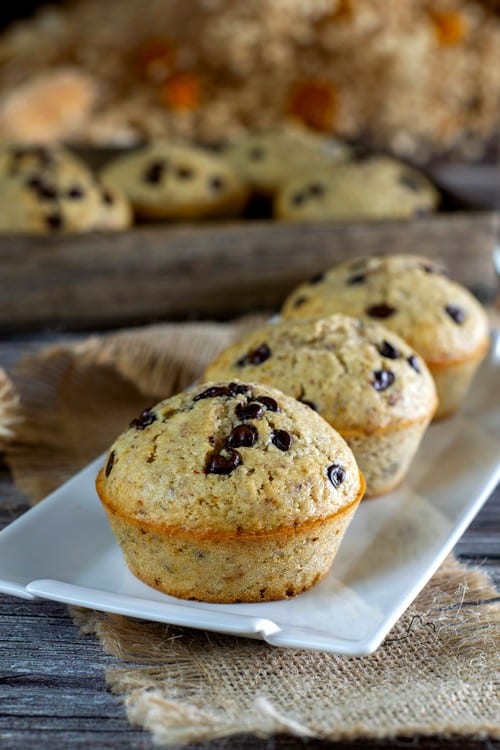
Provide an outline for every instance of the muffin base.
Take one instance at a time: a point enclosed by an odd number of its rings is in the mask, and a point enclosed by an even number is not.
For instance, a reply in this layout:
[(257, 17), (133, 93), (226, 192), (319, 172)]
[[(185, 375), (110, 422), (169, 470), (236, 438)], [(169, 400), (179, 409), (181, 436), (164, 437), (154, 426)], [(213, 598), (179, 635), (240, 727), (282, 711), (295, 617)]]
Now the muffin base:
[(427, 417), (384, 430), (378, 430), (370, 434), (343, 432), (340, 428), (336, 427), (349, 445), (355, 456), (358, 465), (365, 478), (366, 486), (365, 498), (371, 498), (386, 494), (403, 481), (406, 475), (426, 429), (432, 417), (432, 411)]
[(488, 342), (474, 357), (464, 361), (447, 363), (438, 363), (426, 362), (435, 382), (439, 403), (434, 419), (439, 419), (447, 417), (458, 411), (464, 400), (479, 366), (482, 362), (488, 349)]
[(328, 572), (343, 537), (364, 491), (364, 482), (361, 476), (362, 491), (353, 502), (332, 516), (295, 527), (285, 527), (270, 533), (254, 534), (236, 534), (198, 533), (184, 529), (166, 528), (123, 516), (102, 498), (108, 519), (129, 568), (136, 577), (156, 589), (179, 598), (218, 603), (257, 602), (290, 598), (306, 590), (316, 583)]

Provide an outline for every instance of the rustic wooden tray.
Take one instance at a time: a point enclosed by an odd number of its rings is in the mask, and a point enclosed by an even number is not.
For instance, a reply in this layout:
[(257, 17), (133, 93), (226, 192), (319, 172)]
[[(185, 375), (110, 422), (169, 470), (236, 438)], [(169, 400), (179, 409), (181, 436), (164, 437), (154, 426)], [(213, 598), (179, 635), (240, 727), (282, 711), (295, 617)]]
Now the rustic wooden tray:
[(0, 239), (0, 268), (1, 278), (0, 327), (3, 331), (52, 326), (80, 328), (104, 327), (169, 319), (208, 317), (221, 319), (256, 310), (277, 310), (286, 294), (300, 281), (344, 259), (362, 254), (391, 252), (418, 253), (442, 259), (449, 267), (453, 278), (468, 286), (483, 300), (491, 301), (497, 288), (492, 256), (495, 239), (495, 216), (492, 211), (442, 213), (408, 222), (294, 223), (249, 220), (236, 222), (175, 225), (139, 226), (122, 233), (76, 235), (55, 237), (5, 236)]

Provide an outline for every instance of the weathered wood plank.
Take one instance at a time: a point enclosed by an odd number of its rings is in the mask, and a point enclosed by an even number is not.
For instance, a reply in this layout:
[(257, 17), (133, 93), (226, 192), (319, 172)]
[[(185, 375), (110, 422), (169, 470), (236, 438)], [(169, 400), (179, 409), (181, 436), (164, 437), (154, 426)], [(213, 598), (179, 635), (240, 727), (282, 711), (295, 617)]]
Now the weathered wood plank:
[(496, 279), (492, 259), (494, 240), (493, 214), (488, 212), (440, 214), (408, 222), (307, 223), (303, 224), (267, 221), (228, 222), (219, 224), (138, 226), (126, 232), (53, 237), (17, 236), (0, 238), (0, 266), (2, 270), (2, 303), (0, 307), (0, 327), (3, 331), (36, 326), (100, 327), (170, 318), (203, 317), (226, 317), (254, 310), (277, 310), (288, 292), (299, 282), (316, 272), (354, 255), (387, 252), (413, 252), (442, 258), (451, 268), (454, 278), (473, 289), (482, 298), (491, 300), (496, 291)]

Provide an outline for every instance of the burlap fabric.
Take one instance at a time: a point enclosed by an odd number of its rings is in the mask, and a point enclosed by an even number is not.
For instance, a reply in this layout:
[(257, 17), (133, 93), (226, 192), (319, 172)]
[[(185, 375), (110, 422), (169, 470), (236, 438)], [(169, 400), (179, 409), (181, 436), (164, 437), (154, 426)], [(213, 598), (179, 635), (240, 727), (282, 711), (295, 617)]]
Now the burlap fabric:
[[(500, 738), (500, 712), (498, 691), (500, 614), (497, 593), (481, 570), (468, 569), (449, 558), (372, 657), (350, 658), (299, 650), (277, 649), (260, 642), (141, 621), (84, 610), (72, 611), (83, 633), (96, 633), (105, 649), (117, 657), (116, 666), (106, 673), (110, 687), (123, 696), (129, 720), (150, 730), (157, 744), (174, 745), (246, 733), (268, 736), (282, 732), (307, 737), (342, 739), (442, 734)], [(21, 422), (15, 425), (15, 436), (8, 447), (8, 458), (17, 482), (35, 502), (102, 451), (137, 411), (193, 382), (216, 352), (258, 320), (246, 319), (233, 324), (191, 324), (155, 326), (92, 339), (78, 345), (51, 348), (23, 362), (13, 379), (21, 399)]]

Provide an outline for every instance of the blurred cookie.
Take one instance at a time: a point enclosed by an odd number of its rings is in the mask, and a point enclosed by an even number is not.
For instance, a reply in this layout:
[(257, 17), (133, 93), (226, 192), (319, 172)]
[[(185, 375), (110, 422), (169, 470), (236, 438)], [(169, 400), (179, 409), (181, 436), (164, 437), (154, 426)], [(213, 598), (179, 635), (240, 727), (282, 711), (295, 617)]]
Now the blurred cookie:
[(125, 198), (116, 190), (99, 185), (88, 172), (61, 167), (54, 171), (35, 171), (31, 174), (0, 180), (0, 233), (32, 233), (43, 234), (81, 232), (96, 230), (113, 230), (125, 228), (130, 225), (131, 211)]
[(310, 174), (312, 170), (321, 168), (328, 164), (333, 164), (348, 161), (352, 154), (351, 148), (341, 141), (325, 137), (303, 128), (291, 127), (252, 134), (227, 146), (224, 155), (252, 190), (261, 194), (272, 196), (290, 179), (306, 172)]
[(278, 218), (296, 221), (386, 219), (405, 219), (435, 211), (439, 203), (439, 193), (429, 180), (420, 172), (399, 161), (386, 157), (376, 157), (360, 162), (355, 162), (334, 168), (300, 176), (288, 182), (276, 198), (274, 212)]
[(193, 146), (172, 144), (162, 140), (132, 153), (116, 159), (103, 169), (102, 178), (107, 184), (116, 186), (123, 191), (130, 201), (137, 216), (146, 218), (169, 219), (201, 219), (219, 216), (230, 216), (238, 214), (245, 204), (248, 193), (241, 180), (230, 165), (220, 157)]

